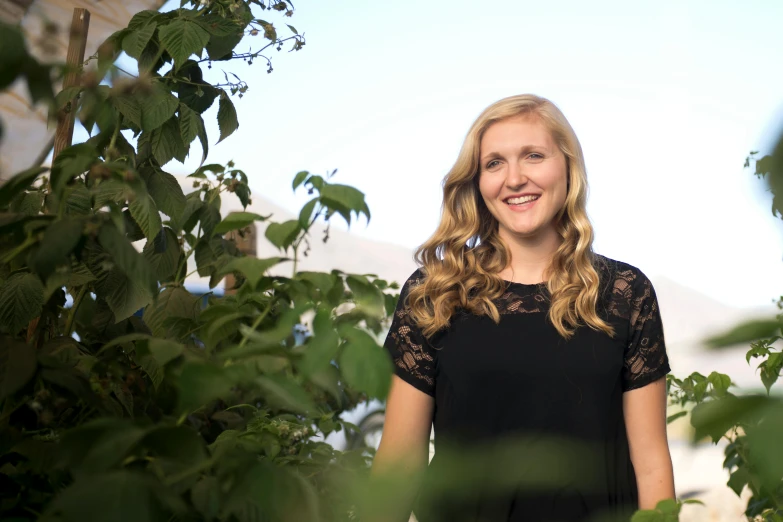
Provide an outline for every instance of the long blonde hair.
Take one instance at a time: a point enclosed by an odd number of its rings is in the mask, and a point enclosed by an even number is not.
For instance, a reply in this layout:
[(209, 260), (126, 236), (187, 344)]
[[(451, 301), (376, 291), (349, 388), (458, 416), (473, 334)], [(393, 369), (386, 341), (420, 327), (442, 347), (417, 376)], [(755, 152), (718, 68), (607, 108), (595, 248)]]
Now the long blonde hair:
[(435, 233), (415, 251), (415, 259), (425, 275), (422, 283), (411, 288), (407, 297), (412, 316), (428, 339), (450, 323), (450, 319), (458, 306), (476, 315), (489, 315), (497, 324), (501, 317), (493, 301), (504, 293), (507, 285), (498, 274), (509, 264), (510, 255), (498, 233), (498, 223), (485, 204), (478, 189), (480, 142), (486, 130), (494, 123), (518, 115), (536, 116), (547, 128), (566, 159), (568, 188), (565, 204), (555, 217), (556, 227), (562, 241), (545, 273), (547, 288), (551, 296), (548, 317), (562, 337), (569, 340), (582, 321), (594, 330), (600, 330), (613, 337), (614, 329), (597, 315), (596, 308), (600, 279), (595, 264), (596, 256), (592, 250), (593, 229), (586, 212), (587, 182), (583, 153), (575, 133), (562, 112), (550, 100), (531, 94), (523, 94), (504, 98), (486, 108), (471, 126), (455, 163), (443, 181), (443, 200), (441, 221)]

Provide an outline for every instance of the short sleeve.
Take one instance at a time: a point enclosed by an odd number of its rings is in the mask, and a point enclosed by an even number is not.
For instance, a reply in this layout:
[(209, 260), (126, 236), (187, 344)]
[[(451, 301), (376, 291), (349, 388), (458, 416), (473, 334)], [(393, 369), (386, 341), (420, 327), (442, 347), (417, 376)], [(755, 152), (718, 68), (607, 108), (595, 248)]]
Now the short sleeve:
[(400, 295), (384, 345), (391, 357), (394, 365), (394, 373), (405, 381), (426, 394), (434, 397), (435, 391), (436, 352), (429, 343), (418, 326), (410, 315), (410, 310), (406, 301), (410, 288), (418, 284), (423, 276), (419, 268), (410, 276), (401, 289)]
[(637, 269), (636, 277), (631, 284), (632, 292), (630, 306), (630, 325), (629, 338), (624, 357), (623, 380), (623, 391), (640, 388), (658, 379), (671, 371), (665, 344), (663, 325), (655, 291), (651, 282), (642, 272)]

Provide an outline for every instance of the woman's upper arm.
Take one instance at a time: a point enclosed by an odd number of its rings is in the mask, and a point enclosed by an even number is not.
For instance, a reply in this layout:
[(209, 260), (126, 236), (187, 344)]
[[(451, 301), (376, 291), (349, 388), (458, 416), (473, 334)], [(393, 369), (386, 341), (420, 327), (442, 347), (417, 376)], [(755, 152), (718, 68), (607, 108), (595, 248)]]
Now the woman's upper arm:
[(394, 371), (392, 383), (387, 400), (386, 415), (380, 450), (413, 451), (417, 454), (427, 455), (434, 410), (435, 383), (437, 354), (411, 316), (407, 296), (412, 285), (418, 284), (422, 275), (418, 269), (407, 280), (401, 290), (400, 295), (384, 345), (392, 360)]
[(623, 410), (631, 457), (635, 468), (642, 473), (667, 464), (670, 458), (668, 451), (666, 413), (667, 403), (666, 376), (670, 369), (661, 316), (655, 289), (644, 273), (636, 268), (636, 277), (632, 284), (633, 288), (630, 306), (630, 335), (626, 349), (623, 376)]
[(409, 384), (398, 376), (394, 375), (388, 396), (380, 451), (393, 451), (417, 453), (419, 458), (428, 454), (434, 407), (434, 398)]
[(663, 465), (667, 465), (670, 458), (667, 437), (666, 406), (667, 402), (666, 383), (666, 378), (662, 377), (644, 386), (623, 393), (623, 411), (631, 458), (637, 473), (642, 474)]

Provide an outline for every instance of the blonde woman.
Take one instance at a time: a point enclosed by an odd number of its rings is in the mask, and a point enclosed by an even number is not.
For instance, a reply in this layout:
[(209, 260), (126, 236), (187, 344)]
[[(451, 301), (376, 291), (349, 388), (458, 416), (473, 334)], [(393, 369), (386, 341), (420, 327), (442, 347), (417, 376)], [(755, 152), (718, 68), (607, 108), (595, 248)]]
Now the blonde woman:
[[(553, 102), (531, 94), (504, 98), (485, 109), (470, 128), (456, 162), (444, 180), (442, 218), (436, 232), (415, 253), (418, 269), (405, 281), (385, 346), (394, 361), (395, 374), (388, 398), (384, 430), (372, 471), (373, 476), (397, 464), (409, 471), (423, 470), (441, 478), (451, 472), (470, 485), (447, 497), (441, 489), (402, 491), (395, 510), (384, 515), (389, 522), (405, 522), (413, 508), (420, 521), (536, 521), (627, 520), (636, 509), (653, 509), (659, 500), (675, 497), (672, 467), (666, 434), (666, 375), (670, 370), (656, 295), (650, 280), (635, 266), (603, 256), (592, 251), (593, 230), (586, 213), (587, 181), (582, 149), (572, 127)], [(452, 469), (441, 458), (440, 447), (484, 451), (487, 458), (480, 467)], [(434, 422), (436, 455), (427, 469), (428, 445)], [(641, 200), (638, 214), (618, 219), (640, 219), (646, 211)], [(516, 451), (492, 452), (508, 441)], [(553, 441), (565, 444), (550, 456)]]

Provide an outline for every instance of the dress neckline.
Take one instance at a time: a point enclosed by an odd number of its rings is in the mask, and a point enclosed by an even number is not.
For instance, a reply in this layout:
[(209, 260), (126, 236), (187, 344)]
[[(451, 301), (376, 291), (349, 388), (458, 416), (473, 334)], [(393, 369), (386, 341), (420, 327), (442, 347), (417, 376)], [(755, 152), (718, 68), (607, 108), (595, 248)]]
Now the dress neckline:
[(526, 283), (515, 282), (502, 279), (507, 286), (507, 287), (514, 286), (524, 287), (529, 288), (533, 288), (537, 287), (546, 286), (546, 281), (544, 281), (537, 283), (530, 284)]

